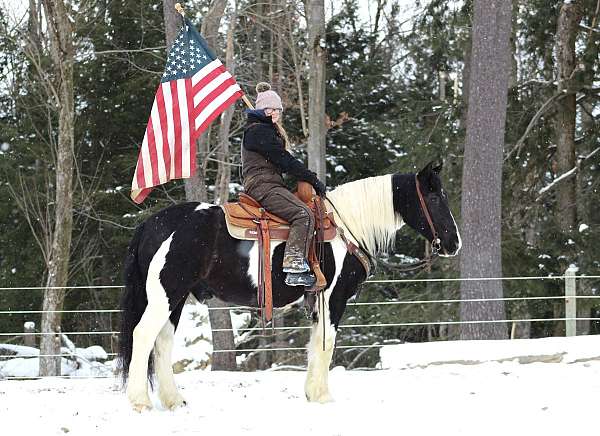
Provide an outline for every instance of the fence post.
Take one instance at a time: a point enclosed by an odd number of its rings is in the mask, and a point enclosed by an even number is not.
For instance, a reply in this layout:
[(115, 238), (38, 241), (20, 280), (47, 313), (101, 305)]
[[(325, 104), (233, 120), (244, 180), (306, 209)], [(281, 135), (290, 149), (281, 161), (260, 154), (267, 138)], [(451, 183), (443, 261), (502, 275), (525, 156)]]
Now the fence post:
[(566, 336), (576, 336), (576, 318), (577, 314), (576, 309), (576, 275), (578, 271), (577, 267), (571, 265), (565, 272), (565, 328)]
[(34, 334), (35, 332), (35, 323), (31, 321), (28, 321), (24, 323), (24, 333), (26, 333), (23, 338), (25, 347), (26, 346), (35, 347), (36, 345), (36, 338)]

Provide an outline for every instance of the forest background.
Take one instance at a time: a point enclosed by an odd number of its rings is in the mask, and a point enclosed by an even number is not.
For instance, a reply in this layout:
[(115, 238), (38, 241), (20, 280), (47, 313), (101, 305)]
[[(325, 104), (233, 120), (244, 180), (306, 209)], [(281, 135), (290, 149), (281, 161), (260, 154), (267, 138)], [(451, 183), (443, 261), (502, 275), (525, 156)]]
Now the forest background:
[[(508, 75), (506, 121), (502, 162), (501, 260), (503, 276), (561, 275), (569, 265), (577, 265), (581, 274), (598, 274), (600, 255), (597, 233), (600, 225), (599, 148), (597, 137), (598, 101), (599, 1), (578, 1), (512, 0), (509, 54), (502, 62)], [(414, 172), (435, 158), (444, 161), (443, 179), (456, 220), (461, 224), (461, 187), (467, 123), (473, 23), (473, 1), (418, 0), (414, 1), (379, 0), (366, 3), (347, 0), (328, 4), (325, 38), (326, 66), (326, 185), (331, 186), (361, 178), (393, 172)], [(162, 0), (103, 0), (69, 2), (73, 28), (73, 222), (68, 271), (69, 285), (121, 285), (124, 253), (135, 226), (155, 211), (186, 199), (186, 188), (180, 180), (157, 188), (141, 206), (129, 200), (130, 184), (152, 101), (166, 60), (165, 25)], [(0, 281), (2, 287), (47, 286), (55, 212), (60, 113), (49, 99), (55, 62), (43, 22), (41, 2), (29, 0), (30, 14), (18, 14), (6, 5), (0, 7)], [(306, 161), (309, 132), (309, 66), (308, 33), (304, 2), (291, 0), (239, 0), (225, 3), (217, 28), (209, 41), (222, 60), (233, 60), (236, 80), (252, 98), (257, 81), (269, 81), (282, 96), (285, 108), (284, 119), (296, 155)], [(230, 114), (230, 126), (224, 139), (217, 120), (205, 137), (200, 157), (204, 201), (223, 202), (225, 194), (232, 200), (240, 188), (240, 145), (244, 119), (241, 101)], [(354, 323), (452, 321), (462, 319), (459, 304), (423, 305), (352, 308), (346, 318)], [(344, 345), (458, 338), (460, 331), (450, 325), (424, 325), (371, 330), (343, 329), (337, 340)], [(400, 286), (365, 284), (358, 300), (461, 298), (459, 283), (418, 283)], [(426, 241), (407, 228), (398, 234), (397, 250), (381, 263), (376, 278), (405, 278), (390, 265), (411, 258), (422, 258), (428, 249)], [(114, 290), (89, 289), (66, 292), (64, 310), (117, 308), (119, 296)], [(541, 301), (503, 302), (507, 319), (564, 317), (564, 302)], [(118, 316), (111, 313), (67, 314), (61, 320), (63, 331), (118, 330)], [(562, 281), (505, 282), (502, 291), (505, 297), (562, 295)], [(564, 322), (521, 322), (503, 326), (510, 337), (539, 337), (564, 334)], [(44, 292), (19, 290), (0, 293), (1, 310), (40, 310)], [(459, 277), (458, 259), (442, 259), (415, 277)], [(352, 349), (336, 353), (337, 364), (375, 365), (376, 353)], [(202, 20), (219, 1), (184, 2), (189, 17), (201, 28)], [(17, 314), (0, 316), (0, 331), (20, 331), (24, 321), (40, 321), (38, 316)], [(252, 362), (251, 367), (301, 360), (302, 356), (281, 353)], [(595, 300), (580, 300), (577, 316), (592, 318), (600, 315)], [(303, 343), (305, 338), (300, 330), (272, 339), (285, 344)], [(598, 281), (582, 280), (577, 293), (592, 295), (598, 292)], [(598, 333), (600, 324), (592, 320), (577, 323), (580, 334)], [(280, 314), (287, 326), (302, 323), (301, 313)], [(565, 78), (564, 47), (572, 46), (571, 70)], [(99, 342), (111, 349), (110, 339), (90, 338), (89, 343)]]

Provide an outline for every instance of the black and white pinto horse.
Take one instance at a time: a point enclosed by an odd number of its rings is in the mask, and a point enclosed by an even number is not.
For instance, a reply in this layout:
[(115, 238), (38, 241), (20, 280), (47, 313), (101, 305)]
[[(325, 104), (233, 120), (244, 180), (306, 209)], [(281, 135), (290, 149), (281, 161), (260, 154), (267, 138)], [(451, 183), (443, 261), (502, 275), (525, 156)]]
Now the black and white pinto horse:
[[(148, 382), (154, 370), (158, 383), (159, 397), (164, 407), (173, 409), (186, 404), (176, 387), (171, 364), (171, 355), (174, 334), (187, 296), (190, 292), (200, 301), (215, 296), (227, 302), (247, 306), (257, 306), (258, 247), (256, 241), (235, 240), (228, 234), (222, 208), (210, 204), (189, 202), (167, 208), (150, 217), (137, 228), (130, 244), (125, 264), (126, 289), (123, 296), (120, 359), (128, 399), (137, 411), (152, 407), (148, 393)], [(326, 194), (336, 208), (335, 219), (337, 224), (344, 229), (346, 237), (373, 256), (392, 248), (397, 230), (406, 224), (432, 242), (433, 233), (417, 194), (415, 174), (393, 174), (364, 179), (344, 184)], [(328, 388), (328, 373), (333, 351), (336, 332), (348, 299), (355, 295), (358, 285), (367, 279), (364, 267), (355, 256), (347, 252), (347, 246), (339, 236), (325, 246), (322, 266), (327, 282), (323, 314), (316, 304), (308, 350), (308, 365), (305, 393), (309, 401), (326, 402), (331, 400)], [(441, 166), (435, 167), (430, 163), (416, 175), (434, 228), (441, 240), (439, 254), (443, 256), (453, 256), (459, 251), (461, 244), (459, 233), (439, 177)], [(274, 307), (281, 307), (301, 299), (304, 289), (285, 285), (281, 266), (285, 242), (272, 243), (272, 282)]]

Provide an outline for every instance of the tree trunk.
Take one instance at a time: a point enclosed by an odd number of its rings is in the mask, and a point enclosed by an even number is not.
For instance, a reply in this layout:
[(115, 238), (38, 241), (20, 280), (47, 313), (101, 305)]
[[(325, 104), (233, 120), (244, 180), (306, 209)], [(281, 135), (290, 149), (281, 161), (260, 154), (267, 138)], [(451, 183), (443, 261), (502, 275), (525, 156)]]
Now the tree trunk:
[[(74, 54), (73, 43), (73, 31), (64, 1), (43, 0), (47, 28), (50, 36), (50, 47), (51, 57), (57, 80), (57, 93), (52, 101), (58, 112), (58, 137), (56, 155), (56, 186), (54, 210), (54, 225), (51, 249), (48, 262), (47, 288), (44, 294), (42, 308), (44, 312), (41, 321), (41, 333), (60, 333), (62, 315), (54, 311), (62, 310), (65, 293), (64, 289), (50, 289), (54, 287), (63, 287), (67, 285), (69, 260), (73, 220), (73, 182), (74, 130), (74, 104), (73, 71)], [(56, 335), (43, 334), (40, 343), (41, 358), (39, 372), (40, 376), (49, 376), (60, 375), (60, 358), (49, 357), (48, 355), (60, 354), (60, 341), (55, 341)]]
[(309, 122), (308, 129), (309, 133), (308, 142), (308, 165), (311, 170), (315, 171), (320, 180), (324, 183), (326, 182), (326, 168), (325, 151), (326, 137), (325, 114), (325, 81), (326, 53), (324, 0), (306, 0), (307, 9), (306, 11), (308, 27), (308, 47), (310, 52), (309, 67)]
[[(561, 8), (557, 26), (556, 41), (556, 51), (558, 92), (564, 92), (569, 89), (576, 66), (575, 42), (580, 21), (582, 17), (580, 4), (576, 3), (564, 3)], [(557, 101), (557, 112), (554, 125), (557, 147), (556, 160), (557, 177), (576, 167), (575, 135), (576, 115), (576, 95), (572, 93)], [(577, 216), (576, 200), (577, 192), (577, 176), (561, 181), (557, 187), (558, 214), (557, 214), (559, 227), (563, 233), (568, 234), (573, 230), (576, 224)]]
[[(511, 30), (511, 0), (475, 0), (474, 14), (467, 128), (463, 166), (462, 193), (462, 224), (463, 245), (460, 265), (462, 278), (483, 277), (500, 277), (502, 273), (501, 252), (501, 197), (502, 169), (508, 82), (510, 67), (508, 61), (509, 41)], [(500, 320), (505, 318), (504, 302), (461, 302), (461, 321)], [(507, 339), (507, 326), (503, 323), (461, 324), (461, 339)], [(477, 298), (499, 298), (503, 296), (502, 281), (466, 281), (461, 283), (461, 295), (462, 299)]]
[(461, 129), (465, 129), (467, 124), (466, 120), (467, 120), (469, 96), (469, 86), (471, 67), (472, 36), (471, 35), (465, 40), (463, 50), (464, 58), (463, 62), (462, 79), (462, 101), (463, 103), (461, 108), (459, 121)]
[[(232, 328), (230, 310), (209, 310), (209, 318), (212, 330), (213, 351), (211, 363), (211, 370), (215, 371), (220, 370), (235, 371), (237, 368), (236, 356), (235, 352), (216, 352), (222, 350), (235, 350), (235, 345)], [(223, 307), (230, 305), (216, 298), (213, 298), (207, 301), (208, 308)], [(213, 331), (216, 329), (228, 329), (225, 331)]]
[[(198, 164), (198, 159), (202, 160), (202, 156), (208, 153), (209, 136), (207, 131), (198, 139), (198, 149), (196, 178), (185, 180), (186, 197), (187, 201), (206, 201), (207, 198), (203, 166)], [(216, 51), (216, 46), (218, 30), (226, 5), (226, 0), (214, 0), (208, 12), (203, 18), (201, 32), (210, 47)], [(181, 21), (180, 15), (174, 9), (175, 0), (163, 0), (167, 46), (170, 47), (178, 32)], [(235, 352), (229, 353), (213, 353), (212, 370), (236, 370)], [(209, 311), (210, 324), (212, 329), (231, 329), (231, 318), (228, 310)], [(223, 332), (213, 332), (213, 350), (234, 349), (233, 331), (225, 331)], [(216, 305), (223, 306), (223, 302), (213, 299), (208, 302), (209, 307)]]
[[(222, 113), (219, 134), (219, 151), (217, 155), (218, 163), (215, 191), (215, 199), (217, 204), (222, 204), (228, 201), (229, 197), (229, 185), (231, 177), (231, 166), (229, 163), (230, 158), (229, 145), (229, 139), (230, 129), (235, 107), (232, 105)], [(235, 68), (233, 39), (236, 20), (237, 22), (237, 14), (235, 11), (231, 18), (227, 34), (226, 57), (226, 69), (235, 77)]]
[(255, 21), (256, 21), (255, 28), (255, 47), (254, 49), (256, 58), (255, 61), (255, 76), (260, 81), (266, 80), (263, 78), (264, 70), (263, 72), (262, 47), (262, 23), (259, 24), (263, 17), (263, 6), (264, 0), (257, 0), (255, 6), (256, 10)]
[[(304, 100), (304, 93), (302, 85), (302, 63), (298, 55), (296, 48), (296, 44), (292, 41), (288, 46), (291, 54), (294, 67), (294, 76), (296, 84), (296, 88), (298, 95), (298, 101), (302, 130), (304, 137), (308, 138), (308, 127), (306, 123), (306, 118)], [(293, 10), (286, 5), (285, 11), (289, 37), (291, 41), (294, 33), (294, 21), (292, 18)]]

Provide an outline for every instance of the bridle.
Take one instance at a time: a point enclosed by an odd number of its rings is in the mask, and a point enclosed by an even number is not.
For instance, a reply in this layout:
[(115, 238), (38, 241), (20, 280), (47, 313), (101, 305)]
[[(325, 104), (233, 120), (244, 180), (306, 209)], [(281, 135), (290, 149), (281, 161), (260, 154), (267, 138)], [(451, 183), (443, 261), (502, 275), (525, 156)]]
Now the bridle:
[[(441, 248), (441, 241), (435, 227), (421, 191), (417, 175), (415, 175), (416, 190), (420, 205), (432, 233), (432, 241), (430, 241), (431, 249), (431, 253), (424, 258), (411, 264), (403, 265), (396, 265), (384, 262), (385, 265), (393, 267), (395, 271), (402, 272), (411, 272), (420, 270), (431, 266), (432, 262), (436, 259)], [(368, 277), (374, 272), (376, 265), (375, 257), (364, 248), (351, 243), (344, 235), (342, 229), (333, 223), (340, 232), (340, 236), (345, 243), (349, 252), (357, 256), (365, 268)], [(352, 236), (358, 243), (359, 241), (352, 233), (350, 229), (344, 221), (343, 217), (339, 212), (330, 198), (324, 195), (324, 199), (329, 202), (341, 220)], [(365, 259), (368, 259), (368, 263)]]
[(441, 241), (433, 223), (432, 219), (425, 201), (420, 188), (420, 185), (417, 173), (415, 176), (416, 190), (420, 205), (428, 224), (432, 234), (432, 240), (430, 242), (432, 249), (432, 254), (438, 254), (441, 249)]

